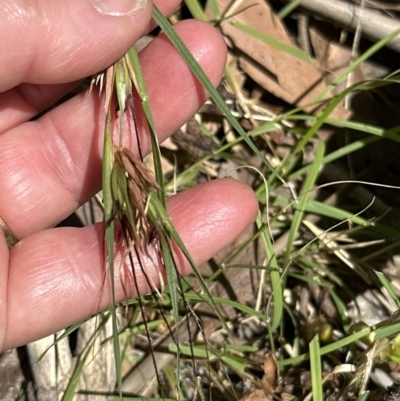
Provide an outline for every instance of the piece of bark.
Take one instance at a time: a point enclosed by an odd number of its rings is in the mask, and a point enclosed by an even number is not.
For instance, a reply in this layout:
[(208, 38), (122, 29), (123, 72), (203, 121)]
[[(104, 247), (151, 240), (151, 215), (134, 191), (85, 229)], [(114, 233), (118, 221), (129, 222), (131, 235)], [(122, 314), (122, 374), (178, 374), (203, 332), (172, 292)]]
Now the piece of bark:
[[(35, 385), (36, 395), (38, 401), (54, 401), (61, 400), (73, 370), (74, 360), (70, 350), (67, 338), (60, 340), (55, 344), (55, 336), (51, 335), (31, 343), (27, 345), (28, 353)], [(46, 353), (38, 363), (38, 358), (43, 355), (45, 351)]]
[(16, 349), (12, 349), (7, 351), (0, 355), (0, 399), (3, 401), (13, 401), (17, 400), (21, 392), (24, 382), (24, 376), (20, 364)]

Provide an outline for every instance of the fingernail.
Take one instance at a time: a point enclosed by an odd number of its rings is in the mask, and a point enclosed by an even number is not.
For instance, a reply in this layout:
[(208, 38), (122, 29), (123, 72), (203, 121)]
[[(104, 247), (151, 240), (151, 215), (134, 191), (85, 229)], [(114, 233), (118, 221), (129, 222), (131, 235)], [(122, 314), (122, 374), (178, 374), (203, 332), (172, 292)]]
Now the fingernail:
[(142, 8), (147, 4), (147, 0), (91, 0), (92, 5), (94, 6), (96, 10), (103, 14), (115, 16), (124, 16), (132, 13)]

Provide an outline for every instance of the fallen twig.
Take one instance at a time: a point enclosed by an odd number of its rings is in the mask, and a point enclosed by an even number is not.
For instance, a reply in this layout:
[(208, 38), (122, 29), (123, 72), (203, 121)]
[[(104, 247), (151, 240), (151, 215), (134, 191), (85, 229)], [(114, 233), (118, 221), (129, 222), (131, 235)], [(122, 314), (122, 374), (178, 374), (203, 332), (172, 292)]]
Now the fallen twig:
[[(354, 5), (347, 1), (339, 0), (322, 1), (320, 0), (303, 0), (300, 5), (308, 10), (331, 20), (349, 30), (355, 31), (359, 22), (362, 29), (362, 35), (373, 41), (378, 41), (396, 30), (400, 30), (400, 21), (384, 15), (380, 11)], [(400, 36), (394, 37), (394, 39), (387, 43), (387, 47), (400, 53)]]

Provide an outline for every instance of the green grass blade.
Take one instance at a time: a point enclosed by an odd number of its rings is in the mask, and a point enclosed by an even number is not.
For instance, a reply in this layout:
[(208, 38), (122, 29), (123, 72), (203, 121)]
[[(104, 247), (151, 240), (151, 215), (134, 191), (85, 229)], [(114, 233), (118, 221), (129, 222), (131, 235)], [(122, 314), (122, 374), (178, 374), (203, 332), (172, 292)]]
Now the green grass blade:
[[(129, 397), (125, 395), (124, 394), (123, 401), (160, 401), (160, 398), (144, 397)], [(162, 398), (162, 401), (176, 401), (176, 399), (174, 398)], [(122, 400), (118, 397), (113, 397), (112, 400), (115, 401), (119, 401)]]
[(309, 346), (310, 360), (312, 387), (313, 401), (323, 401), (322, 371), (321, 362), (320, 348), (318, 336), (317, 334), (310, 343)]
[[(326, 118), (325, 124), (336, 127), (349, 129), (390, 139), (400, 143), (400, 126), (396, 126), (388, 129), (358, 121), (352, 120), (346, 120), (331, 118)], [(282, 117), (287, 120), (292, 121), (306, 121), (312, 124), (316, 121), (317, 117), (313, 115), (301, 115), (298, 114)], [(259, 135), (269, 128), (271, 121), (249, 132), (253, 136)], [(386, 85), (390, 85), (395, 84), (390, 80), (385, 80)], [(375, 89), (369, 85), (369, 90)], [(277, 129), (273, 125), (271, 129)]]
[(56, 344), (64, 339), (80, 328), (80, 326), (86, 322), (86, 320), (84, 320), (69, 327), (63, 331), (61, 335), (59, 335), (55, 334), (55, 338), (56, 337), (54, 341), (49, 347), (44, 350), (42, 354), (38, 357), (35, 363), (39, 363), (50, 349), (56, 345)]
[(379, 328), (375, 333), (373, 337), (373, 341), (376, 341), (393, 336), (399, 333), (400, 331), (400, 323), (396, 323), (391, 325), (384, 327)]
[[(318, 353), (322, 356), (328, 354), (348, 345), (354, 343), (359, 340), (369, 335), (373, 330), (372, 328), (368, 327), (350, 335), (330, 344), (320, 348)], [(278, 361), (279, 366), (282, 367), (290, 365), (300, 363), (310, 358), (309, 353), (303, 354), (296, 357), (290, 358), (284, 360)]]
[[(163, 255), (164, 265), (166, 270), (168, 283), (169, 283), (169, 294), (172, 306), (172, 309), (175, 322), (177, 325), (179, 322), (179, 310), (177, 289), (178, 287), (177, 281), (178, 279), (176, 271), (176, 267), (173, 259), (171, 254), (172, 250), (172, 246), (171, 241), (168, 241), (169, 237), (160, 234), (161, 247)], [(180, 352), (178, 351), (176, 354), (176, 376), (178, 379), (176, 382), (178, 394), (181, 393), (179, 378), (180, 378)], [(179, 331), (177, 329), (175, 339), (177, 348), (180, 349), (181, 346), (179, 338)]]
[[(315, 200), (309, 200), (304, 209), (305, 212), (316, 214), (341, 221), (351, 222), (357, 225), (367, 227), (385, 238), (390, 239), (391, 242), (396, 241), (400, 241), (400, 231), (392, 227), (380, 224), (373, 221), (369, 221), (346, 210), (340, 209), (334, 206), (328, 205)], [(287, 198), (277, 197), (274, 202), (276, 206), (280, 206), (284, 208), (289, 207), (290, 202)]]
[(159, 232), (166, 232), (170, 235), (177, 245), (189, 263), (204, 292), (204, 297), (212, 306), (216, 312), (219, 319), (227, 332), (231, 333), (222, 314), (214, 301), (213, 297), (209, 291), (206, 283), (203, 278), (190, 254), (169, 218), (167, 212), (159, 200), (155, 196), (151, 200), (149, 207), (149, 213), (155, 216), (159, 216), (159, 220), (153, 222)]
[(197, 0), (185, 0), (184, 2), (188, 8), (190, 12), (195, 19), (206, 21), (207, 19), (203, 9), (199, 1)]
[(281, 283), (281, 274), (277, 271), (272, 271), (270, 275), (271, 281), (272, 294), (274, 306), (272, 319), (271, 324), (271, 329), (273, 330), (277, 329), (281, 322), (283, 313), (283, 289)]
[[(192, 347), (186, 346), (182, 346), (181, 352), (186, 356), (190, 356), (193, 351), (196, 358), (206, 359), (210, 358), (211, 360), (216, 358), (232, 368), (233, 369), (238, 372), (244, 373), (245, 371), (246, 360), (243, 358), (233, 354), (228, 353), (230, 348), (228, 346), (224, 349), (219, 352), (207, 349), (205, 345), (202, 345)], [(178, 350), (175, 344), (170, 344), (169, 351), (174, 353), (178, 353)], [(251, 352), (255, 352), (256, 350), (253, 346)], [(211, 352), (211, 358), (209, 357)]]
[[(261, 237), (264, 247), (268, 262), (269, 267), (275, 269), (269, 273), (270, 275), (272, 292), (273, 310), (272, 318), (270, 326), (271, 330), (276, 330), (280, 323), (282, 318), (283, 312), (283, 292), (281, 284), (281, 278), (278, 266), (277, 261), (271, 241), (269, 237), (269, 232), (264, 228), (261, 232)], [(256, 224), (259, 230), (264, 226), (260, 212), (259, 211)]]
[(279, 11), (277, 15), (279, 19), (283, 19), (299, 6), (301, 4), (302, 0), (292, 0), (287, 4)]
[(66, 388), (63, 394), (61, 401), (73, 401), (75, 397), (76, 393), (76, 388), (78, 384), (80, 375), (81, 375), (87, 360), (90, 353), (91, 347), (90, 348), (90, 349), (85, 352), (84, 356), (80, 359), (79, 358), (78, 362), (75, 367), (74, 371)]
[(333, 111), (343, 100), (346, 96), (359, 90), (370, 90), (382, 86), (392, 84), (395, 80), (393, 76), (391, 79), (378, 81), (368, 82), (360, 82), (355, 84), (348, 88), (338, 95), (329, 100), (328, 104), (325, 108), (316, 119), (312, 126), (310, 128), (297, 144), (293, 152), (294, 153), (300, 152), (328, 119), (328, 117)]
[(363, 54), (352, 63), (328, 86), (314, 99), (318, 101), (322, 99), (342, 81), (352, 72), (379, 50), (385, 46), (389, 42), (393, 39), (400, 34), (400, 30), (396, 30), (390, 34), (380, 40), (372, 46)]
[(283, 43), (276, 39), (262, 33), (257, 30), (238, 22), (232, 22), (231, 25), (238, 29), (259, 40), (262, 42), (267, 44), (283, 52), (292, 56), (309, 64), (313, 64), (311, 57), (307, 53), (296, 47)]
[(118, 335), (118, 328), (116, 310), (116, 302), (114, 276), (114, 220), (113, 209), (114, 205), (111, 186), (112, 181), (113, 155), (112, 129), (111, 122), (111, 114), (108, 110), (106, 118), (106, 122), (104, 138), (103, 163), (103, 197), (104, 213), (105, 235), (105, 265), (109, 270), (112, 299), (112, 313), (113, 341), (117, 382), (117, 387), (121, 392), (122, 384), (122, 380), (121, 367), (122, 365), (120, 347)]
[(218, 4), (216, 0), (208, 0), (208, 4), (210, 8), (211, 12), (214, 17), (216, 21), (220, 21), (221, 17), (221, 14), (219, 9)]
[(338, 311), (338, 313), (342, 321), (342, 323), (345, 333), (349, 333), (348, 332), (350, 326), (351, 320), (348, 315), (346, 305), (340, 296), (328, 286), (324, 287), (327, 288), (335, 304)]
[(317, 118), (314, 123), (303, 137), (302, 137), (293, 150), (294, 154), (302, 151), (307, 144), (310, 140), (317, 132), (322, 126), (325, 122), (328, 117), (333, 111), (342, 101), (345, 97), (345, 96), (353, 91), (350, 88), (338, 96), (334, 97), (328, 104), (321, 114)]
[(104, 317), (101, 323), (89, 341), (87, 348), (79, 358), (74, 368), (73, 374), (70, 378), (67, 386), (63, 394), (62, 401), (72, 401), (76, 399), (76, 388), (79, 382), (79, 379), (88, 360), (89, 356), (93, 356), (93, 347), (94, 347), (98, 331), (103, 330), (108, 320), (108, 316), (104, 316)]
[[(166, 382), (169, 383), (170, 388), (174, 388), (179, 389), (180, 383), (179, 385), (180, 377), (176, 375), (171, 365), (168, 364), (162, 368), (166, 379)], [(175, 395), (176, 400), (183, 400), (185, 399), (184, 395), (182, 391), (181, 391)]]
[[(248, 315), (253, 316), (262, 321), (267, 321), (266, 316), (262, 313), (257, 311), (249, 306), (240, 303), (230, 299), (213, 296), (213, 301), (215, 304), (219, 304), (232, 307)], [(207, 298), (203, 294), (199, 295), (194, 293), (189, 293), (185, 295), (188, 300), (199, 302), (203, 302)]]
[(323, 142), (319, 141), (314, 160), (310, 169), (307, 176), (302, 189), (302, 193), (299, 198), (298, 205), (295, 205), (296, 210), (294, 214), (291, 226), (288, 240), (284, 258), (284, 267), (289, 266), (293, 247), (293, 243), (296, 237), (303, 218), (307, 202), (308, 202), (311, 192), (310, 192), (313, 188), (319, 172), (325, 150), (325, 146)]
[[(367, 146), (376, 142), (381, 139), (377, 137), (371, 136), (364, 138), (351, 143), (336, 150), (325, 156), (322, 161), (322, 165), (325, 165), (341, 158), (349, 155), (359, 150), (363, 149)], [(302, 176), (307, 173), (312, 164), (309, 164), (289, 175), (289, 181), (291, 182)]]
[(370, 394), (370, 391), (367, 391), (365, 392), (359, 397), (357, 401), (367, 401)]
[(161, 13), (155, 5), (153, 8), (153, 17), (157, 23), (164, 32), (180, 54), (188, 66), (199, 81), (207, 91), (215, 103), (235, 130), (236, 130), (246, 143), (271, 171), (273, 175), (279, 178), (283, 182), (284, 182), (282, 178), (272, 166), (262, 153), (261, 153), (233, 115), (228, 107), (193, 56), (189, 51), (181, 39), (177, 34), (167, 19)]
[(395, 293), (392, 286), (388, 280), (387, 279), (383, 272), (375, 271), (375, 273), (380, 281), (381, 283), (388, 292), (391, 297), (396, 303), (398, 308), (400, 308), (400, 301), (396, 294)]

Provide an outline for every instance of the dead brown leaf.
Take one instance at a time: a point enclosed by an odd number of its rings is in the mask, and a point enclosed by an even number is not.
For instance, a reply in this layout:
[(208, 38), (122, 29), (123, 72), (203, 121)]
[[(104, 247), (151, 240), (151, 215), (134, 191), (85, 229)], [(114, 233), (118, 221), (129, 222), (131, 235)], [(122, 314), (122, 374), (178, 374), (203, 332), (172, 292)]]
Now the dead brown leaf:
[(261, 381), (261, 385), (265, 392), (272, 394), (277, 390), (279, 383), (278, 384), (279, 374), (279, 369), (275, 358), (272, 353), (268, 353), (265, 358), (264, 363), (264, 375)]
[[(254, 29), (289, 46), (297, 47), (290, 39), (282, 22), (274, 13), (269, 5), (264, 1), (245, 0), (234, 3), (240, 5), (230, 7), (232, 0), (217, 0), (221, 12), (227, 12), (227, 18), (221, 25), (222, 32), (226, 35), (234, 48), (239, 49), (238, 61), (240, 66), (252, 79), (269, 92), (289, 103), (298, 106), (304, 106), (310, 104), (314, 99), (326, 86), (321, 73), (317, 65), (312, 65), (259, 40), (233, 26), (231, 22), (238, 22)], [(333, 113), (339, 113), (343, 119), (343, 111), (338, 108)]]
[[(314, 25), (309, 28), (310, 36), (316, 59), (323, 73), (324, 80), (328, 85), (341, 73), (349, 66), (353, 58), (352, 49), (347, 46), (338, 43), (329, 37), (330, 32), (329, 31), (330, 26), (320, 28), (318, 25)], [(360, 66), (353, 72), (351, 83), (361, 82), (364, 78)], [(348, 83), (348, 80), (344, 80), (335, 87), (332, 93), (337, 94), (343, 91)], [(329, 32), (324, 33), (324, 28)]]
[(239, 401), (269, 401), (273, 399), (271, 395), (267, 395), (263, 390), (254, 388), (243, 394)]
[[(222, 31), (233, 42), (234, 46), (242, 51), (244, 55), (239, 57), (241, 67), (258, 83), (276, 96), (292, 104), (304, 105), (310, 102), (323, 88), (322, 78), (317, 68), (256, 39), (231, 25), (232, 22), (239, 22), (275, 39), (287, 45), (294, 46), (287, 34), (285, 28), (266, 2), (254, 2), (254, 0), (244, 0), (237, 9), (227, 11), (229, 15), (236, 14), (222, 23)], [(217, 0), (221, 10), (226, 10), (231, 0)]]
[(282, 391), (279, 382), (279, 368), (275, 357), (272, 353), (268, 353), (265, 357), (264, 362), (264, 373), (263, 377), (259, 383), (257, 383), (257, 387), (250, 390), (243, 394), (239, 401), (270, 401), (274, 399), (278, 400), (279, 399), (286, 401), (291, 401), (294, 397), (293, 395), (286, 393), (279, 393)]

